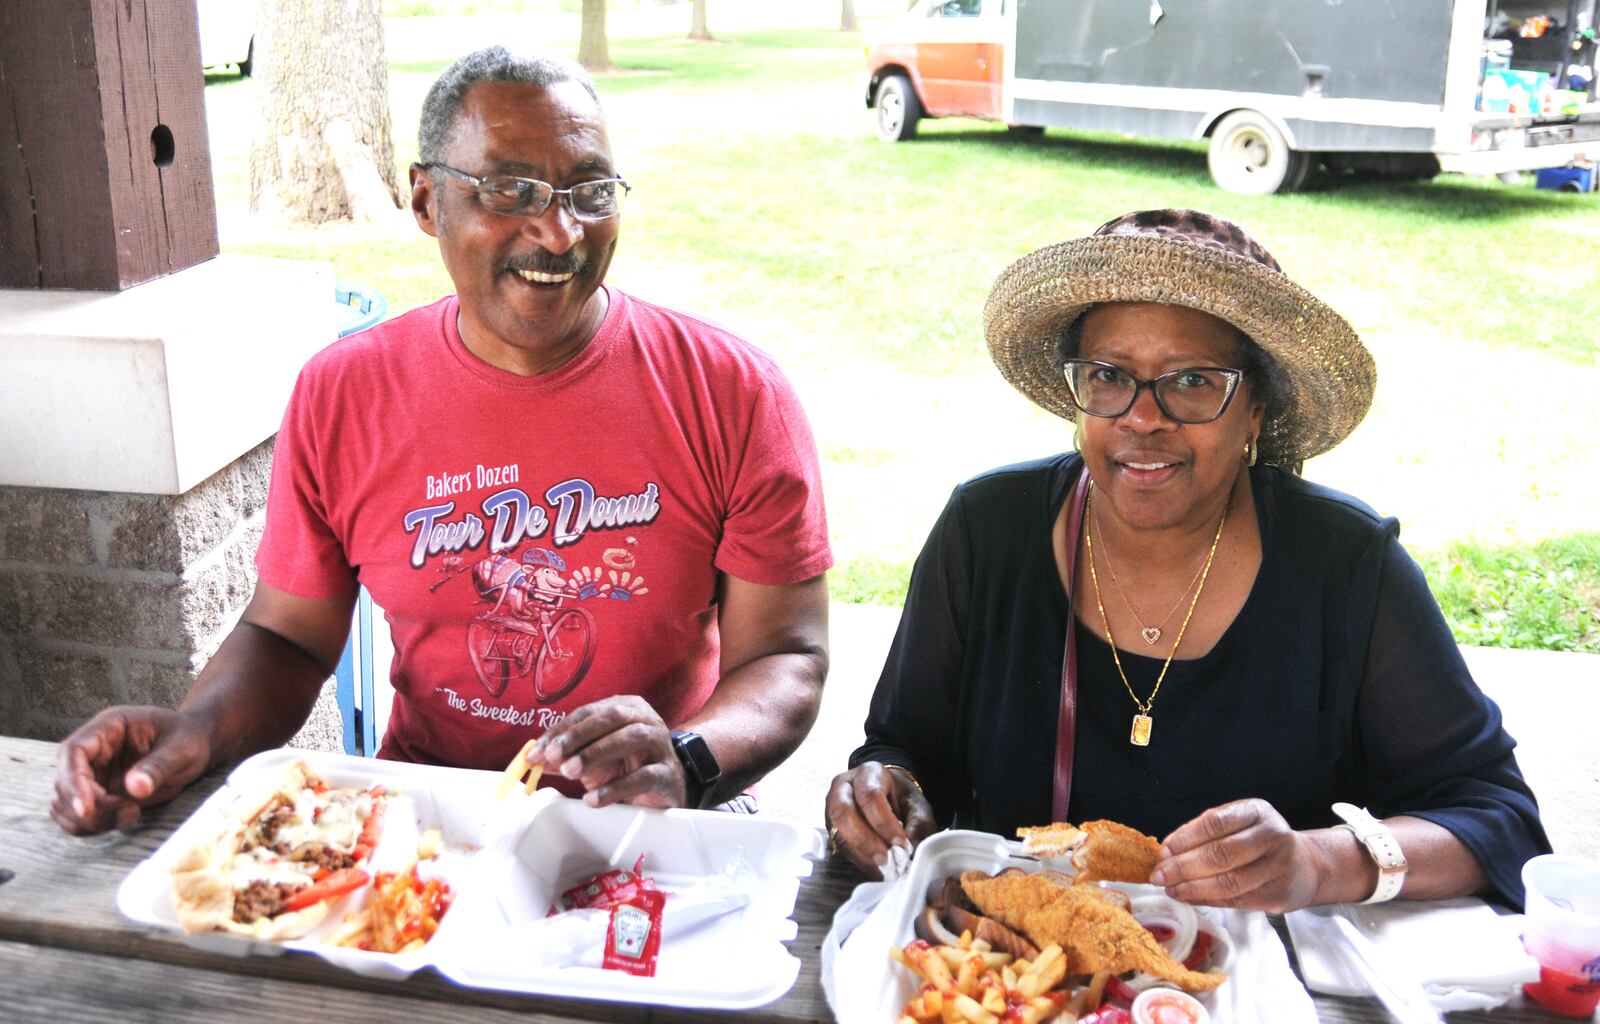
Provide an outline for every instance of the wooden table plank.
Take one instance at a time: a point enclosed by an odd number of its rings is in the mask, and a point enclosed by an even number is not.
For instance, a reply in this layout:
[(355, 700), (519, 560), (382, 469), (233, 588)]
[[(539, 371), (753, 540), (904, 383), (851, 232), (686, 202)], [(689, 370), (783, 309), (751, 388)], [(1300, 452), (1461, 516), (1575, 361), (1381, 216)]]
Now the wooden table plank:
[[(229, 973), (121, 957), (105, 956), (45, 946), (0, 942), (0, 1013), (6, 1020), (96, 1024), (114, 1020), (122, 1024), (167, 1024), (174, 1021), (280, 1022), (285, 1021), (455, 1021), (464, 1016), (460, 1004), (393, 993), (378, 993)], [(471, 1011), (472, 1024), (562, 1024), (569, 1016), (478, 1007)]]
[[(428, 970), (401, 982), (361, 977), (311, 956), (231, 956), (194, 948), (172, 933), (140, 927), (122, 918), (115, 906), (115, 891), (127, 873), (148, 856), (223, 782), (225, 773), (213, 773), (170, 804), (154, 810), (134, 829), (84, 839), (65, 835), (46, 813), (55, 775), (55, 745), (0, 736), (0, 867), (16, 872), (13, 880), (0, 886), (0, 1006), (40, 1006), (39, 1020), (140, 1020), (149, 999), (166, 993), (178, 1003), (158, 1020), (251, 1019), (232, 1012), (245, 991), (245, 1011), (268, 1006), (272, 993), (311, 1010), (304, 1019), (339, 1019), (343, 1007), (354, 1007), (356, 1019), (398, 1019), (415, 1009), (426, 1020), (438, 1006), (452, 1006), (457, 1019), (469, 1003), (471, 1019), (499, 1020), (498, 1010), (532, 1021), (583, 1020), (671, 1024), (720, 1018), (767, 1024), (832, 1021), (820, 985), (820, 948), (835, 912), (862, 879), (846, 863), (823, 861), (802, 884), (793, 916), (799, 931), (789, 950), (802, 961), (797, 982), (787, 995), (766, 1007), (739, 1013), (660, 1009), (623, 1004), (553, 999), (459, 987)], [(1451, 1024), (1547, 1024), (1564, 1020), (1520, 1000), (1493, 1012), (1448, 1014)], [(1379, 1024), (1390, 1019), (1373, 1000), (1317, 997), (1319, 1019), (1347, 1024)], [(110, 1004), (84, 987), (83, 978), (118, 979), (119, 991), (143, 994)], [(73, 977), (64, 991), (48, 979)]]

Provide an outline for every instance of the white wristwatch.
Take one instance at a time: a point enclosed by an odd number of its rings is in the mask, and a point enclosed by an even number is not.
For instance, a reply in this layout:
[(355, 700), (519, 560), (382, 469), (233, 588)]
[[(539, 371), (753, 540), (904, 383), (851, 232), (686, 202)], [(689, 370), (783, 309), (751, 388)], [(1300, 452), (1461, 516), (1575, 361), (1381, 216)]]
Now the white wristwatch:
[(1364, 846), (1378, 867), (1378, 882), (1374, 892), (1363, 904), (1379, 903), (1393, 899), (1400, 891), (1409, 865), (1392, 830), (1364, 809), (1348, 803), (1335, 802), (1330, 809), (1344, 821), (1335, 827), (1348, 829)]

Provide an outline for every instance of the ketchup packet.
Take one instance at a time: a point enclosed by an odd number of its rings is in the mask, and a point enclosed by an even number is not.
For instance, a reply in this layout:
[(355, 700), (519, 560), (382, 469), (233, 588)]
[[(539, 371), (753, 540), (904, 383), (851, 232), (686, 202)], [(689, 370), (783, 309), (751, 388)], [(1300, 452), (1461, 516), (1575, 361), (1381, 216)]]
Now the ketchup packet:
[(585, 909), (609, 909), (644, 893), (660, 893), (654, 880), (639, 873), (645, 856), (641, 853), (631, 870), (612, 869), (564, 891), (559, 898), (559, 903), (550, 908), (547, 917), (566, 911)]
[(653, 977), (656, 971), (661, 929), (662, 913), (665, 895), (652, 887), (647, 891), (642, 891), (613, 905), (607, 930), (602, 967), (639, 976)]

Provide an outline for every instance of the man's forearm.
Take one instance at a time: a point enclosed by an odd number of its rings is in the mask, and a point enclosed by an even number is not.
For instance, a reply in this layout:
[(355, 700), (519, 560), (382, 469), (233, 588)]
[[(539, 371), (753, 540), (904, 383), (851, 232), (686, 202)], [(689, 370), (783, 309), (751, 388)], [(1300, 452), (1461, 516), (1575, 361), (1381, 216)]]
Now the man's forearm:
[(724, 675), (711, 699), (693, 720), (678, 727), (701, 732), (717, 757), (723, 774), (713, 793), (714, 801), (726, 801), (769, 773), (796, 750), (817, 719), (827, 667), (827, 652), (822, 648), (766, 655)]
[(231, 764), (258, 751), (281, 745), (303, 726), (331, 669), (319, 665), (306, 651), (269, 629), (241, 620), (202, 671), (178, 709), (205, 725), (211, 737), (210, 768)]

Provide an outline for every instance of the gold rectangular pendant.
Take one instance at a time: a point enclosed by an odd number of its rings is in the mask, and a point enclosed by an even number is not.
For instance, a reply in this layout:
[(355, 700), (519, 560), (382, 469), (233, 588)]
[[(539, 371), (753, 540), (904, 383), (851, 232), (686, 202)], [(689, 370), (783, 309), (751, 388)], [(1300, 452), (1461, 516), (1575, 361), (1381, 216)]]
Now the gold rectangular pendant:
[(1145, 746), (1149, 745), (1153, 721), (1148, 715), (1140, 713), (1133, 716), (1130, 738), (1130, 744), (1138, 746)]

